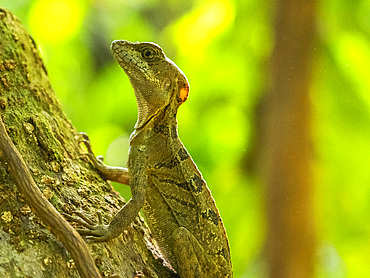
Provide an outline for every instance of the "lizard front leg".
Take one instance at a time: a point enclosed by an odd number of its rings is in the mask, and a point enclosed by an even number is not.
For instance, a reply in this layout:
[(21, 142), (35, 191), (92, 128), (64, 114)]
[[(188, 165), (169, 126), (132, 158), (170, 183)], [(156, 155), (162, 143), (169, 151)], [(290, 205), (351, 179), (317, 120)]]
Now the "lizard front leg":
[(109, 225), (104, 225), (102, 222), (101, 215), (98, 213), (98, 222), (95, 222), (89, 219), (82, 213), (75, 213), (81, 218), (76, 218), (67, 214), (63, 214), (67, 219), (84, 227), (81, 229), (76, 229), (79, 233), (86, 236), (90, 241), (107, 241), (119, 236), (125, 229), (127, 229), (138, 215), (140, 210), (143, 206), (145, 201), (145, 196), (147, 180), (147, 173), (145, 164), (139, 163), (134, 169), (135, 174), (132, 179), (132, 183), (130, 184), (132, 196), (130, 199), (113, 218)]
[(174, 232), (172, 236), (174, 244), (174, 252), (177, 262), (177, 270), (180, 276), (181, 277), (192, 278), (221, 277), (227, 277), (220, 274), (217, 266), (212, 258), (207, 254), (194, 236), (184, 227), (178, 227)]
[(127, 168), (119, 167), (114, 167), (106, 165), (103, 162), (103, 157), (101, 156), (96, 157), (93, 152), (89, 138), (87, 134), (81, 132), (78, 136), (79, 141), (85, 145), (88, 151), (86, 154), (93, 165), (95, 169), (97, 169), (101, 175), (104, 179), (116, 182), (127, 185), (129, 185), (129, 175), (128, 170)]
[(88, 236), (86, 237), (93, 241), (106, 241), (114, 238), (120, 235), (124, 229), (128, 228), (138, 214), (145, 201), (145, 194), (147, 182), (147, 171), (145, 158), (139, 159), (136, 160), (132, 168), (132, 173), (133, 177), (130, 179), (128, 168), (113, 167), (103, 164), (102, 159), (95, 157), (95, 156), (92, 150), (89, 138), (86, 133), (80, 133), (79, 138), (80, 142), (84, 143), (88, 151), (87, 155), (94, 166), (101, 174), (106, 179), (117, 182), (130, 185), (131, 189), (132, 197), (113, 218), (109, 225), (103, 224), (102, 218), (100, 212), (98, 212), (98, 221), (93, 221), (86, 217), (83, 213), (75, 212), (75, 214), (80, 218), (76, 218), (70, 215), (64, 214), (64, 215), (69, 221), (77, 223), (85, 228), (77, 229), (80, 234)]

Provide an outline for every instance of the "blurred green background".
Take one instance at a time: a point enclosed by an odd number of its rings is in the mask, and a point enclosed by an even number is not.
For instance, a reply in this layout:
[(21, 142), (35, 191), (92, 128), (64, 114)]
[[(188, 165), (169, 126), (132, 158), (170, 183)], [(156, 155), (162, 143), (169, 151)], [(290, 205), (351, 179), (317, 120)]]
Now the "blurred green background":
[[(118, 39), (134, 41), (152, 41), (161, 45), (165, 52), (187, 75), (191, 88), (189, 98), (179, 109), (178, 117), (180, 137), (205, 177), (223, 217), (231, 245), (235, 277), (265, 277), (265, 242), (266, 222), (264, 198), (265, 188), (257, 174), (258, 165), (254, 148), (256, 144), (256, 108), (266, 87), (266, 66), (274, 44), (273, 29), (273, 2), (252, 0), (181, 1), (171, 0), (95, 0), (0, 0), (0, 6), (10, 9), (22, 22), (38, 44), (54, 89), (66, 113), (78, 130), (89, 134), (96, 154), (103, 154), (109, 165), (125, 165), (129, 136), (136, 121), (136, 102), (129, 80), (113, 59), (109, 49), (111, 41)], [(311, 96), (313, 107), (313, 136), (314, 146), (313, 165), (315, 181), (314, 197), (318, 244), (316, 277), (370, 277), (369, 259), (370, 255), (370, 1), (327, 0), (319, 2), (317, 14), (317, 31)], [(117, 187), (125, 198), (129, 199), (129, 191)]]

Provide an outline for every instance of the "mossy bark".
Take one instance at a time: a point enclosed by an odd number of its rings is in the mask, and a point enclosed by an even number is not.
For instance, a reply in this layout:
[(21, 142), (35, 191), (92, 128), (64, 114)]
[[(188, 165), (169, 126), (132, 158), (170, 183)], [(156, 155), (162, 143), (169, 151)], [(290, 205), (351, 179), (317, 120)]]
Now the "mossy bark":
[[(44, 195), (59, 212), (70, 213), (76, 210), (82, 210), (94, 216), (97, 209), (102, 210), (103, 218), (107, 221), (123, 206), (124, 200), (112, 189), (111, 185), (104, 181), (79, 152), (79, 146), (76, 136), (77, 132), (65, 115), (51, 87), (46, 70), (33, 40), (24, 29), (18, 19), (8, 11), (0, 8), (0, 114), (7, 128), (7, 132), (28, 166), (34, 180)], [(80, 277), (68, 252), (36, 215), (32, 211), (17, 189), (14, 178), (10, 174), (6, 161), (0, 155), (0, 274), (4, 277)], [(159, 257), (155, 244), (142, 218), (138, 217), (128, 230), (119, 237), (106, 243), (89, 244), (91, 253), (102, 276), (131, 277), (140, 272), (146, 277), (170, 277), (174, 276)]]

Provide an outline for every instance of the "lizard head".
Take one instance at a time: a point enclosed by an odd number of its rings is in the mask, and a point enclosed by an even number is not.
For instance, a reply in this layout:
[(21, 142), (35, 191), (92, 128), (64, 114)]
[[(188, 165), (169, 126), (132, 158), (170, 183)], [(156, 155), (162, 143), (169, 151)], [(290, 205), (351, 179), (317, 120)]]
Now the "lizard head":
[(114, 57), (127, 74), (134, 89), (137, 101), (138, 109), (138, 120), (134, 128), (139, 128), (149, 121), (157, 112), (171, 104), (174, 105), (175, 109), (187, 99), (189, 91), (189, 84), (183, 72), (166, 56), (161, 48), (156, 44), (147, 42), (139, 43), (134, 43), (123, 40), (116, 40), (112, 42), (111, 49)]

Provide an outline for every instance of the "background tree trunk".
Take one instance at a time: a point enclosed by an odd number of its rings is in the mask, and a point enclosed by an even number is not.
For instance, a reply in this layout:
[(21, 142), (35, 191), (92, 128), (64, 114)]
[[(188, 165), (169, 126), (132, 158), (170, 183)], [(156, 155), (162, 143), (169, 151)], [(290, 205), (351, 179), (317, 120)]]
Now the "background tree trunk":
[(278, 278), (282, 277), (287, 278), (314, 277), (315, 234), (312, 193), (311, 151), (310, 98), (309, 94), (311, 75), (312, 54), (314, 49), (315, 9), (315, 1), (295, 0), (276, 1), (275, 42), (271, 66), (271, 88), (267, 97), (264, 126), (265, 142), (265, 154), (267, 185), (267, 204), (268, 224), (267, 245), (269, 272), (269, 277)]
[[(43, 63), (39, 56), (34, 42), (14, 16), (8, 10), (0, 9), (0, 114), (5, 124), (9, 135), (28, 166), (36, 183), (45, 196), (59, 212), (69, 213), (75, 210), (87, 211), (94, 217), (97, 209), (103, 210), (103, 217), (107, 222), (119, 210), (124, 203), (123, 199), (96, 172), (88, 163), (81, 158), (75, 129), (65, 116), (52, 89)], [(0, 275), (6, 277), (79, 277), (68, 252), (64, 247), (49, 231), (31, 210), (17, 190), (14, 179), (9, 173), (7, 163), (0, 157)], [(121, 277), (133, 277), (137, 271), (148, 277), (171, 277), (175, 275), (169, 268), (165, 267), (155, 244), (142, 218), (138, 217), (125, 234), (107, 243), (90, 244), (91, 253), (102, 276), (117, 275)]]

